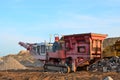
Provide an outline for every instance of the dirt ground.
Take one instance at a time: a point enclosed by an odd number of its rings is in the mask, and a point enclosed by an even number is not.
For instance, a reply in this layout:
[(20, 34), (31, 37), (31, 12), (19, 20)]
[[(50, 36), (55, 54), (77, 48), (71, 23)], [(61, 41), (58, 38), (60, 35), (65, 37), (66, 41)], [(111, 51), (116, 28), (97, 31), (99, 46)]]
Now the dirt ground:
[(94, 72), (80, 71), (73, 73), (74, 72), (70, 73), (68, 73), (64, 74), (66, 73), (51, 72), (36, 71), (30, 71), (26, 70), (24, 71), (1, 71), (0, 74), (0, 80), (103, 80), (105, 77), (110, 76), (114, 79), (112, 80), (120, 80), (120, 73), (112, 72), (105, 73), (99, 72)]

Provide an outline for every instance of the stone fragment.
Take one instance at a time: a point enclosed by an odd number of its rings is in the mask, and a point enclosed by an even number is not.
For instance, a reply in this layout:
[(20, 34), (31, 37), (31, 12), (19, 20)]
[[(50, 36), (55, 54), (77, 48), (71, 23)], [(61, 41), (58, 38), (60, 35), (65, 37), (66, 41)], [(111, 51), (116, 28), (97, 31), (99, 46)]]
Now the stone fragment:
[(89, 71), (95, 71), (93, 72), (97, 71), (108, 72), (112, 72), (110, 71), (115, 72), (120, 72), (120, 67), (119, 69), (120, 65), (120, 57), (113, 57), (109, 59), (108, 58), (104, 59), (102, 59), (98, 61), (93, 64), (91, 64), (88, 68)]
[(108, 76), (103, 79), (104, 80), (114, 80), (109, 76)]

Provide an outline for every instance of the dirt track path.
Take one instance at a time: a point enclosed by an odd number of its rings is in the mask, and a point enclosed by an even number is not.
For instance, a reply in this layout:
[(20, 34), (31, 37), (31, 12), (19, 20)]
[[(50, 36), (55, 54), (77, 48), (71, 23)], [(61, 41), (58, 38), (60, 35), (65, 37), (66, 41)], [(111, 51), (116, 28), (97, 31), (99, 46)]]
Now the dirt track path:
[(27, 71), (22, 72), (24, 71), (20, 72), (0, 72), (0, 80), (101, 80), (107, 76), (111, 76), (114, 80), (120, 80), (120, 76), (117, 75), (120, 75), (120, 73), (111, 72), (109, 73), (104, 73), (98, 72), (92, 73), (84, 71), (82, 71), (74, 73), (70, 73), (68, 75), (68, 73), (66, 74), (54, 72), (37, 72), (31, 71), (33, 72)]

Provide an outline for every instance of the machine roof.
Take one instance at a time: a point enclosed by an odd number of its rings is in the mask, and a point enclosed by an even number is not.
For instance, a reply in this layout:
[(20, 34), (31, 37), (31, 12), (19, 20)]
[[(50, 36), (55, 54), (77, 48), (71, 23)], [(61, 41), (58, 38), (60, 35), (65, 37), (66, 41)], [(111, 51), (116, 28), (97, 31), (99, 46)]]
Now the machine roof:
[(64, 37), (71, 36), (72, 36), (75, 35), (73, 36), (83, 35), (96, 36), (102, 36), (107, 37), (109, 35), (105, 34), (93, 33), (83, 33), (79, 34), (74, 34), (68, 35), (64, 35)]

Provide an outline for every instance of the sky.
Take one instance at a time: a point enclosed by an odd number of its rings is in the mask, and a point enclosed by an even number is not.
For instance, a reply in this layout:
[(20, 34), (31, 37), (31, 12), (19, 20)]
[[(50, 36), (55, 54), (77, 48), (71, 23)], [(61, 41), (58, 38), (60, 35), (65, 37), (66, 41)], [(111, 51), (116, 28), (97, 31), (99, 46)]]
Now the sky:
[(51, 36), (52, 34), (54, 39), (54, 34), (64, 35), (68, 34), (91, 33), (89, 32), (95, 33), (108, 34), (108, 37), (120, 37), (120, 0), (0, 0), (0, 56), (3, 56), (9, 54), (15, 54), (24, 49), (20, 46), (18, 44), (19, 41), (34, 43), (39, 43), (45, 41), (43, 40), (49, 41), (50, 34)]

